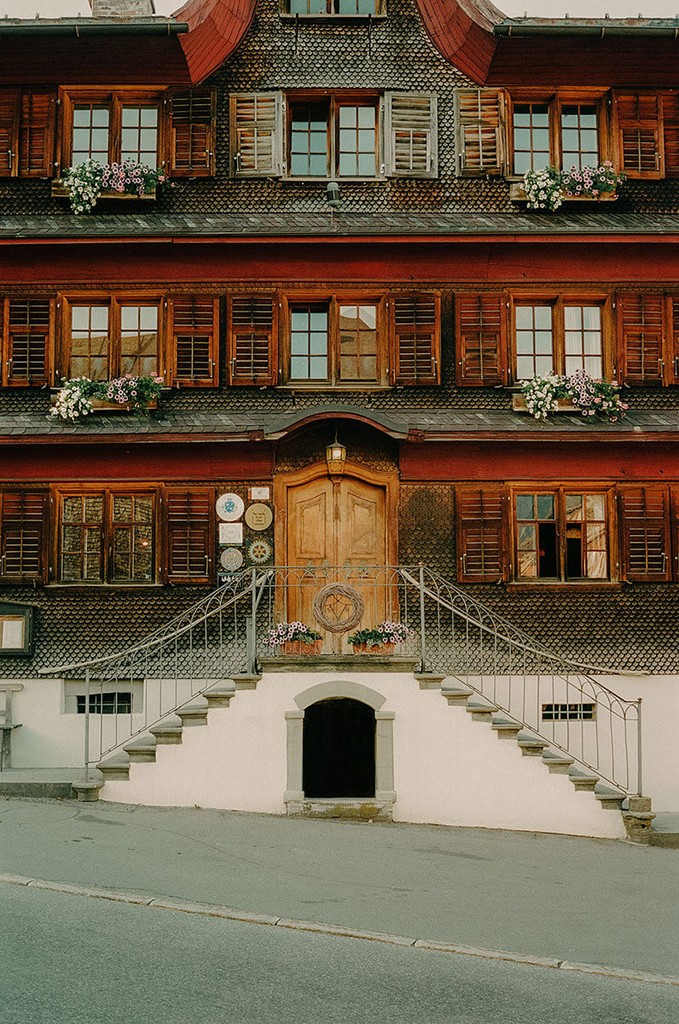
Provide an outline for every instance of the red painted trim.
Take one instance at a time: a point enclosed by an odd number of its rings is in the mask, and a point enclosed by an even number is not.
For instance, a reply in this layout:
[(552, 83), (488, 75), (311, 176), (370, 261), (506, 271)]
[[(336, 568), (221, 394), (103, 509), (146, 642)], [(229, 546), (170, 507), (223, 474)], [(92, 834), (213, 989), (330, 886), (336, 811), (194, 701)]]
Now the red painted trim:
[(170, 456), (166, 446), (152, 444), (139, 446), (136, 438), (128, 444), (106, 439), (106, 445), (89, 443), (69, 446), (68, 458), (64, 458), (64, 438), (59, 438), (60, 445), (46, 446), (42, 441), (38, 444), (7, 446), (3, 451), (0, 473), (0, 482), (37, 482), (130, 480), (204, 482), (256, 480), (273, 476), (273, 447), (267, 443), (235, 444), (206, 443), (199, 445), (182, 443), (175, 438)]
[(512, 441), (510, 459), (506, 442), (483, 442), (467, 439), (462, 443), (447, 442), (423, 444), (402, 443), (401, 447), (400, 468), (402, 481), (440, 481), (573, 480), (627, 481), (638, 480), (679, 480), (679, 450), (675, 444), (664, 442), (641, 446), (628, 442), (585, 444), (580, 440), (549, 441), (538, 444)]

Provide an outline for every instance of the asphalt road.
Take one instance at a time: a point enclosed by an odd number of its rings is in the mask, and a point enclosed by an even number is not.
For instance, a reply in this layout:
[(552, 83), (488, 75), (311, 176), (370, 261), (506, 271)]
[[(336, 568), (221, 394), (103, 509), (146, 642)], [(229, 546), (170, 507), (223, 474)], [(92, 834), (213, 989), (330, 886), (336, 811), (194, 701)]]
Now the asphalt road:
[(134, 1021), (156, 1024), (458, 1024), (591, 1024), (675, 1024), (679, 1018), (679, 989), (474, 959), (421, 950), (200, 917), (165, 910), (111, 903), (84, 897), (6, 885), (0, 886), (0, 1024), (124, 1024)]

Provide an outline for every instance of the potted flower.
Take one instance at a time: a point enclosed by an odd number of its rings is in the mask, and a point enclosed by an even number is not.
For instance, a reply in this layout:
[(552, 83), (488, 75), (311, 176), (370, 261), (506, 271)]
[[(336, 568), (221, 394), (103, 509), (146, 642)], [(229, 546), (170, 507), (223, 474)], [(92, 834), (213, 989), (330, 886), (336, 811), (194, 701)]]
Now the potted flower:
[(89, 213), (96, 205), (99, 198), (123, 198), (154, 199), (158, 189), (168, 184), (168, 176), (163, 169), (154, 169), (148, 165), (129, 160), (119, 163), (103, 163), (91, 159), (65, 170), (61, 181), (54, 184), (53, 194), (68, 196), (73, 214)]
[(262, 639), (263, 645), (271, 647), (282, 648), (285, 655), (317, 655), (321, 653), (323, 642), (322, 634), (312, 630), (300, 621), (288, 623), (283, 623), (270, 627)]
[(354, 654), (368, 653), (375, 655), (391, 655), (395, 645), (404, 643), (413, 632), (410, 628), (401, 623), (385, 621), (375, 627), (360, 630), (348, 637), (348, 643), (352, 645)]
[(554, 374), (534, 378), (522, 383), (522, 396), (517, 396), (513, 404), (516, 411), (526, 411), (538, 420), (546, 420), (549, 414), (561, 411), (579, 412), (583, 417), (595, 417), (615, 422), (625, 417), (629, 407), (620, 397), (620, 387), (615, 381), (609, 382), (592, 377), (580, 368), (567, 377)]
[(68, 422), (75, 422), (89, 415), (96, 409), (141, 412), (155, 406), (164, 384), (163, 378), (154, 376), (136, 376), (127, 374), (122, 377), (106, 381), (94, 381), (85, 376), (63, 381), (49, 414)]
[(618, 189), (625, 180), (625, 175), (617, 172), (609, 160), (595, 167), (572, 167), (567, 171), (552, 167), (526, 171), (522, 183), (513, 194), (513, 198), (526, 201), (529, 209), (553, 212), (561, 207), (564, 201), (595, 200), (599, 201), (616, 199)]

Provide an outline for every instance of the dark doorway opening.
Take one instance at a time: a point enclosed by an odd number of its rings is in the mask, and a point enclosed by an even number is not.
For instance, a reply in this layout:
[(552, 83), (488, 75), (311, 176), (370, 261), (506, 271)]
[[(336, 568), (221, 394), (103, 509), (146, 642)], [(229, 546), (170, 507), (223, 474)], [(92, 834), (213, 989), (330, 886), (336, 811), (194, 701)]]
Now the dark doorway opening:
[(303, 788), (305, 796), (321, 798), (375, 797), (375, 713), (371, 707), (353, 699), (339, 698), (324, 700), (306, 708), (303, 727)]

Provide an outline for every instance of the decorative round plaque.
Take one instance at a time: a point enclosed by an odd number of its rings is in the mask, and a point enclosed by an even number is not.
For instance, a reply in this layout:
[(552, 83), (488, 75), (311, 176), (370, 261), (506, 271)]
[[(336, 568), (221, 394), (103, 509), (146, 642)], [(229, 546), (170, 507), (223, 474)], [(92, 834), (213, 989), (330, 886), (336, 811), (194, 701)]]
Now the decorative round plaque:
[(332, 633), (343, 633), (358, 625), (364, 613), (365, 608), (363, 599), (358, 591), (347, 584), (333, 583), (325, 586), (319, 591), (314, 600), (312, 608), (315, 617), (319, 624)]
[(244, 510), (244, 503), (241, 497), (234, 493), (224, 493), (216, 500), (216, 512), (220, 519), (226, 522), (234, 522), (238, 520), (242, 517)]
[(241, 551), (235, 548), (227, 548), (220, 554), (220, 561), (223, 568), (224, 569), (231, 572), (236, 571), (243, 565), (243, 555)]
[(257, 503), (249, 506), (245, 513), (245, 521), (248, 527), (255, 531), (262, 531), (268, 529), (273, 520), (273, 513), (271, 507), (262, 503)]
[(270, 543), (266, 540), (262, 538), (258, 538), (249, 544), (247, 551), (248, 558), (250, 562), (256, 565), (268, 563), (272, 556), (272, 548)]

